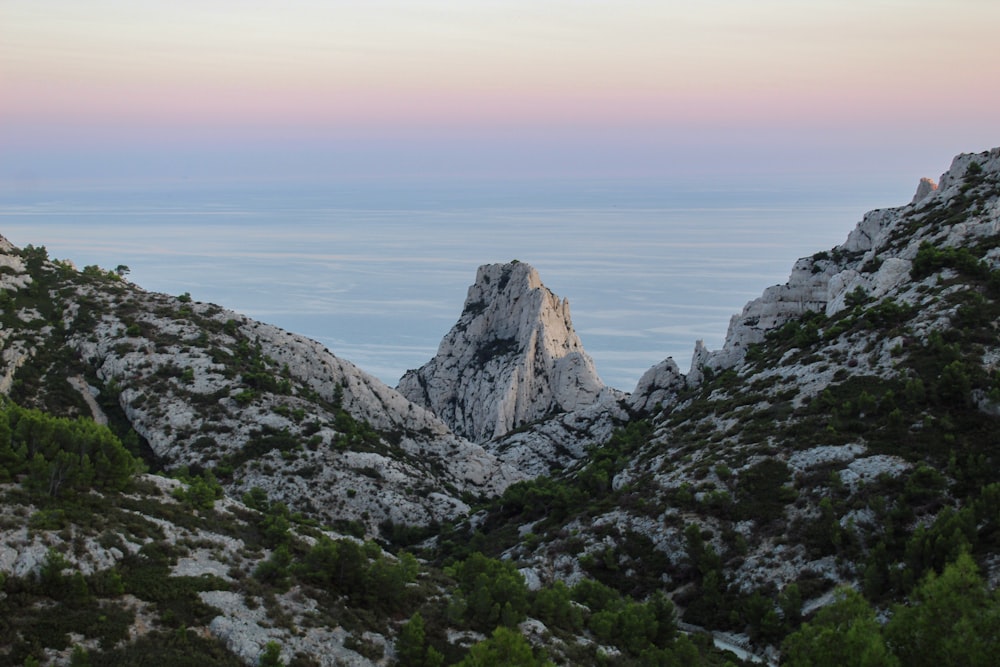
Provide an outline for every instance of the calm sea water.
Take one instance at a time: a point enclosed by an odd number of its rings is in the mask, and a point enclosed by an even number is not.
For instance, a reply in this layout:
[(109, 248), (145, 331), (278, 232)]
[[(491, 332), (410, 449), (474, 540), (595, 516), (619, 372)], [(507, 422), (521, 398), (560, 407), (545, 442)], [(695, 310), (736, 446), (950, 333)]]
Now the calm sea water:
[(840, 244), (867, 209), (898, 202), (883, 193), (833, 193), (791, 189), (685, 188), (633, 183), (614, 185), (575, 182), (564, 184), (502, 184), (449, 186), (415, 183), (388, 187), (378, 183), (155, 188), (35, 190), (0, 194), (0, 233), (17, 245), (45, 245), (52, 257), (111, 268), (123, 263), (131, 268), (130, 280), (148, 290), (179, 294), (219, 304), (317, 340), (393, 387), (405, 370), (426, 363), (461, 312), (467, 290), (480, 264), (517, 259), (535, 266), (549, 289), (570, 300), (575, 327), (606, 383), (630, 391), (646, 368), (671, 355), (686, 372), (695, 341), (702, 338), (711, 349), (722, 344), (730, 316), (769, 285), (785, 281), (795, 259)]

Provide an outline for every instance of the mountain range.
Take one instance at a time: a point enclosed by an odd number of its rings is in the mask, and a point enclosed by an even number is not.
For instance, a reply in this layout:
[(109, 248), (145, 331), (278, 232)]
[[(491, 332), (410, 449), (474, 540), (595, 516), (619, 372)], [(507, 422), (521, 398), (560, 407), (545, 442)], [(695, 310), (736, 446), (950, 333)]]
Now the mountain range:
[(128, 281), (125, 272), (50, 258), (44, 246), (15, 247), (0, 237), (0, 393), (6, 396), (0, 438), (4, 502), (0, 523), (0, 571), (4, 576), (2, 664), (343, 664), (725, 664), (726, 660), (824, 665), (810, 636), (848, 605), (878, 665), (937, 655), (903, 641), (912, 615), (931, 608), (930, 583), (966, 572), (965, 584), (985, 595), (978, 617), (953, 613), (955, 627), (993, 628), (1000, 610), (990, 597), (1000, 578), (1000, 333), (1000, 149), (957, 156), (937, 182), (922, 179), (910, 204), (866, 213), (843, 244), (796, 261), (787, 283), (769, 288), (733, 317), (721, 350), (695, 343), (686, 373), (671, 358), (654, 365), (629, 394), (604, 386), (573, 327), (568, 302), (547, 290), (535, 268), (517, 261), (480, 267), (459, 316), (433, 358), (391, 388), (318, 343), (207, 302), (148, 292)]

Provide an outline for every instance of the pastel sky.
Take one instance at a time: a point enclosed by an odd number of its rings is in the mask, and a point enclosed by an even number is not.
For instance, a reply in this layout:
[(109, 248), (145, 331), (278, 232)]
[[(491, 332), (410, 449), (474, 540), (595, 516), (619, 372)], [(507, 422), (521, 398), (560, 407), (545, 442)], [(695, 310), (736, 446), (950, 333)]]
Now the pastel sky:
[(995, 0), (619, 0), (298, 0), (0, 0), (0, 186), (24, 180), (151, 176), (197, 178), (208, 170), (232, 169), (234, 174), (305, 176), (406, 174), (665, 177), (687, 169), (703, 176), (717, 169), (826, 173), (907, 168), (906, 177), (938, 171), (954, 153), (1000, 145), (1000, 3)]

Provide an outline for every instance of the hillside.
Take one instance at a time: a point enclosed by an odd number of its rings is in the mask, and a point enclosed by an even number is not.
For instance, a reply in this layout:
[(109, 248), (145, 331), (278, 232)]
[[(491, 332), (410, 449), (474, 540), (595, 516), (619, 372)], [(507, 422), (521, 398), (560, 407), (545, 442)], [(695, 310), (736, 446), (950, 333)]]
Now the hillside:
[(690, 624), (731, 632), (759, 647), (777, 647), (801, 615), (831, 601), (838, 586), (849, 585), (883, 608), (908, 596), (927, 573), (940, 571), (965, 551), (974, 556), (991, 587), (1000, 580), (1000, 515), (997, 454), (1000, 443), (1000, 149), (983, 154), (959, 156), (934, 191), (923, 185), (910, 205), (868, 213), (844, 244), (796, 262), (788, 283), (770, 289), (733, 318), (724, 348), (713, 352), (697, 344), (691, 370), (685, 377), (669, 359), (650, 371), (630, 400), (646, 410), (567, 473), (513, 486), (446, 548), (462, 553), (462, 542), (532, 567), (540, 580), (597, 580), (636, 597), (667, 590)]
[(115, 273), (92, 266), (77, 271), (71, 263), (49, 259), (43, 246), (17, 250), (4, 240), (0, 250), (0, 286), (3, 290), (3, 373), (0, 389), (21, 405), (44, 408), (60, 416), (90, 415), (110, 423), (135, 452), (141, 447), (156, 470), (184, 467), (196, 473), (209, 467), (234, 496), (255, 487), (325, 522), (376, 535), (380, 523), (427, 524), (468, 510), (463, 496), (495, 493), (523, 475), (470, 442), (454, 436), (439, 419), (313, 341), (210, 304), (192, 301), (188, 295), (172, 296), (146, 292)]
[[(844, 664), (831, 657), (861, 636), (871, 664), (923, 664), (946, 655), (989, 659), (1000, 607), (994, 591), (1000, 575), (1000, 150), (958, 156), (936, 186), (923, 180), (911, 204), (867, 213), (844, 244), (797, 261), (786, 284), (770, 288), (734, 317), (720, 351), (697, 344), (687, 374), (670, 358), (654, 366), (627, 397), (604, 389), (573, 330), (567, 304), (543, 288), (535, 270), (518, 263), (482, 267), (457, 323), (433, 360), (404, 379), (398, 393), (311, 341), (210, 304), (143, 291), (113, 271), (50, 259), (43, 247), (0, 248), (2, 393), (8, 396), (0, 431), (5, 496), (0, 568), (4, 573), (5, 664), (132, 664), (137, 656), (198, 655), (192, 662), (324, 664), (495, 664), (506, 651), (512, 664), (724, 664), (713, 643), (793, 664)], [(937, 605), (961, 588), (965, 600), (941, 620)], [(47, 626), (42, 609), (69, 610)]]

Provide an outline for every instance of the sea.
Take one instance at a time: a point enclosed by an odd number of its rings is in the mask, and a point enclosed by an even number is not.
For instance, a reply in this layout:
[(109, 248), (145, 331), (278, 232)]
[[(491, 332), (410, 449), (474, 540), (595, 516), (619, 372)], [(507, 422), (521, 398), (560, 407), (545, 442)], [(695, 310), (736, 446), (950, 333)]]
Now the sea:
[(127, 279), (145, 289), (215, 303), (321, 342), (333, 352), (394, 387), (404, 372), (427, 362), (458, 317), (479, 265), (516, 260), (534, 265), (547, 288), (570, 302), (574, 326), (604, 383), (630, 392), (645, 370), (670, 356), (687, 372), (696, 340), (713, 349), (722, 345), (730, 318), (769, 286), (785, 282), (796, 259), (841, 244), (867, 209), (905, 203), (909, 194), (889, 187), (834, 189), (788, 184), (665, 183), (653, 181), (411, 181), (257, 182), (213, 184), (167, 183), (116, 185), (33, 186), (0, 191), (0, 233), (17, 246), (45, 246), (50, 257), (72, 261), (77, 266), (128, 267)]

